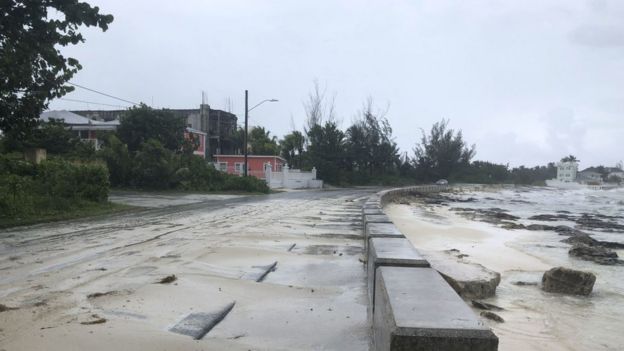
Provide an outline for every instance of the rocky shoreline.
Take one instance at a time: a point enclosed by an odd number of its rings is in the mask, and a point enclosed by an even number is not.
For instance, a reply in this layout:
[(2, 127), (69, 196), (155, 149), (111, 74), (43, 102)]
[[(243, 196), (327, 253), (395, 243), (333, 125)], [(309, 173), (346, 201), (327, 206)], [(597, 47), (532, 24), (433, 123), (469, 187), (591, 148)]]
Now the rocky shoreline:
[[(572, 245), (568, 252), (570, 256), (583, 260), (590, 261), (603, 265), (624, 265), (624, 260), (621, 260), (615, 250), (624, 248), (624, 243), (609, 241), (602, 241), (594, 239), (591, 234), (583, 230), (588, 230), (607, 233), (624, 233), (624, 224), (618, 223), (618, 220), (624, 221), (624, 216), (611, 216), (602, 214), (590, 213), (573, 214), (567, 211), (560, 211), (536, 215), (524, 218), (511, 214), (508, 210), (496, 207), (488, 208), (480, 208), (460, 206), (455, 205), (476, 202), (477, 198), (472, 197), (464, 198), (453, 193), (431, 193), (427, 194), (414, 194), (394, 199), (394, 203), (405, 204), (416, 203), (427, 206), (443, 206), (463, 217), (470, 220), (489, 223), (508, 230), (550, 231), (569, 237), (560, 241)], [(563, 224), (555, 225), (555, 222), (574, 222), (574, 227)], [(547, 222), (552, 224), (537, 223), (524, 224), (519, 221)]]

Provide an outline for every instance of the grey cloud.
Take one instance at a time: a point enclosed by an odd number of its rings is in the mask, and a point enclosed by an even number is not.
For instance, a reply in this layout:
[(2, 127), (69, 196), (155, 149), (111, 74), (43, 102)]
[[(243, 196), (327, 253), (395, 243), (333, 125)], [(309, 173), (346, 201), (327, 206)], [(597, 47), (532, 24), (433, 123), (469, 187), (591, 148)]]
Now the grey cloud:
[(599, 48), (620, 47), (624, 47), (624, 27), (587, 25), (577, 27), (570, 35), (572, 42), (581, 45), (591, 47)]

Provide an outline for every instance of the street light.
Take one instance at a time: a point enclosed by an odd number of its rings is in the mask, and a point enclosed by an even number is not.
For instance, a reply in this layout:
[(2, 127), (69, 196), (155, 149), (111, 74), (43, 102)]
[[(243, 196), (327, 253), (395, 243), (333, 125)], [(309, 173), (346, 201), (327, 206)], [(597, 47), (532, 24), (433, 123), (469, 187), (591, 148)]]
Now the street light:
[(278, 99), (266, 99), (253, 106), (252, 108), (248, 108), (248, 90), (245, 90), (245, 123), (244, 146), (244, 176), (247, 177), (248, 175), (248, 149), (247, 145), (248, 135), (248, 113), (257, 107), (266, 102), (278, 102)]

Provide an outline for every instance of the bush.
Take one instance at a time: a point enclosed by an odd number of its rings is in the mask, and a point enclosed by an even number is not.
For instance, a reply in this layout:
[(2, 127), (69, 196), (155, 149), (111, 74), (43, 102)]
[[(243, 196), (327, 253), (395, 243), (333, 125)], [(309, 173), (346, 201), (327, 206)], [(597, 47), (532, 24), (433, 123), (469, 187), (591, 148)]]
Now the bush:
[(140, 150), (134, 158), (133, 181), (136, 186), (155, 189), (169, 189), (173, 182), (173, 176), (175, 168), (172, 152), (164, 148), (160, 142), (154, 139), (151, 139), (146, 142), (141, 144)]
[(221, 190), (234, 191), (257, 192), (264, 193), (268, 193), (270, 190), (268, 186), (265, 181), (254, 177), (243, 177), (232, 175), (226, 175), (226, 177)]
[(108, 171), (105, 165), (101, 163), (72, 163), (62, 160), (47, 160), (38, 165), (34, 165), (20, 160), (13, 160), (0, 155), (0, 218), (7, 218), (12, 219), (26, 217), (36, 217), (42, 214), (75, 208), (79, 208), (84, 205), (106, 202), (109, 190)]
[(106, 146), (96, 154), (107, 164), (110, 175), (110, 183), (115, 186), (124, 186), (129, 184), (130, 182), (132, 167), (132, 162), (130, 154), (126, 145), (121, 142), (118, 137), (113, 134), (107, 136), (106, 141)]

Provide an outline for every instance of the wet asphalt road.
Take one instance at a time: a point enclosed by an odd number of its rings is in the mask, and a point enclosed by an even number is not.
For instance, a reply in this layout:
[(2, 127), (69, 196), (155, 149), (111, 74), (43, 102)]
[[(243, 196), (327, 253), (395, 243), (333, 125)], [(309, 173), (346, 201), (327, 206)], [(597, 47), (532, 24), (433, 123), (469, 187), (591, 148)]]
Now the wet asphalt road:
[[(320, 191), (299, 191), (259, 196), (208, 198), (192, 199), (191, 203), (176, 202), (167, 197), (158, 197), (158, 207), (135, 211), (121, 215), (43, 225), (0, 231), (0, 303), (17, 308), (0, 314), (0, 347), (7, 350), (44, 347), (48, 349), (159, 349), (168, 350), (196, 348), (201, 349), (279, 350), (296, 349), (368, 349), (369, 331), (366, 315), (367, 296), (364, 265), (360, 261), (362, 253), (361, 207), (364, 199), (378, 189), (340, 189)], [(226, 317), (199, 341), (170, 331), (176, 323), (193, 313), (209, 314), (233, 303), (234, 307)], [(177, 282), (166, 285), (154, 284), (158, 279), (175, 273)], [(123, 194), (126, 199), (138, 196), (144, 205), (151, 201), (143, 195)], [(96, 315), (107, 322), (86, 328)], [(97, 298), (88, 298), (95, 293), (105, 294)], [(168, 200), (175, 206), (163, 207)], [(274, 270), (265, 271), (276, 262)]]

